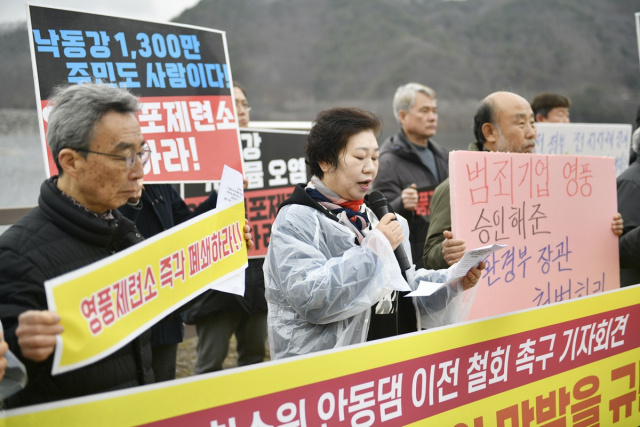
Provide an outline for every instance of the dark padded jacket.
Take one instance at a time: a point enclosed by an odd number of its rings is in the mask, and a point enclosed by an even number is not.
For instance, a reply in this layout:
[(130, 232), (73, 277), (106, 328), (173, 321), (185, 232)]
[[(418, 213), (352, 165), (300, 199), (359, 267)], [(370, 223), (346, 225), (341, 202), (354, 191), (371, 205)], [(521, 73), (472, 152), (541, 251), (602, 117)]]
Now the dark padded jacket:
[(26, 359), (22, 355), (15, 335), (18, 315), (28, 310), (46, 310), (45, 281), (100, 260), (129, 247), (143, 239), (133, 223), (114, 210), (114, 219), (108, 221), (97, 219), (63, 196), (53, 180), (49, 179), (42, 183), (38, 206), (0, 236), (0, 317), (5, 329), (5, 337), (11, 349), (26, 365), (29, 379), (26, 388), (5, 401), (6, 407), (11, 408), (82, 396), (146, 384), (154, 382), (151, 364), (150, 332), (145, 333), (113, 354), (88, 366), (56, 376), (51, 375), (53, 355), (39, 363)]
[(422, 258), (423, 249), (429, 226), (429, 218), (415, 214), (411, 211), (404, 209), (401, 198), (401, 192), (413, 183), (419, 188), (436, 186), (449, 177), (448, 160), (449, 151), (429, 139), (428, 146), (434, 155), (438, 176), (438, 180), (423, 162), (415, 146), (408, 141), (402, 130), (382, 143), (380, 154), (378, 175), (373, 183), (373, 189), (380, 191), (384, 194), (393, 210), (407, 219), (410, 229), (410, 242), (412, 250), (412, 257), (417, 269), (423, 267)]
[(617, 178), (617, 187), (618, 211), (621, 215), (624, 222), (623, 234), (619, 239), (620, 267), (620, 279), (622, 288), (640, 283), (640, 157), (636, 161)]

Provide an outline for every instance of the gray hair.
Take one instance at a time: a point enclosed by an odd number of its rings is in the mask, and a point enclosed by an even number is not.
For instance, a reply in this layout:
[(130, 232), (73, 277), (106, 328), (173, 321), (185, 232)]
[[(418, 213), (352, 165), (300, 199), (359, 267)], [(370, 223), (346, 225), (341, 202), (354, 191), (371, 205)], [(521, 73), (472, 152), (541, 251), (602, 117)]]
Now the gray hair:
[(48, 116), (47, 141), (60, 174), (62, 174), (62, 170), (58, 161), (58, 155), (63, 148), (79, 149), (89, 149), (94, 136), (95, 127), (105, 113), (112, 111), (120, 113), (136, 113), (140, 108), (140, 103), (138, 98), (125, 89), (113, 87), (105, 84), (87, 83), (81, 85), (61, 86), (55, 88), (48, 104), (52, 107)]
[(393, 110), (395, 118), (399, 121), (399, 113), (402, 109), (407, 112), (412, 108), (415, 102), (416, 95), (418, 92), (423, 93), (431, 98), (435, 102), (437, 102), (436, 92), (430, 87), (417, 83), (408, 83), (407, 85), (401, 86), (397, 89), (393, 99)]
[(636, 153), (640, 154), (640, 127), (633, 132), (631, 140), (631, 144), (632, 148)]

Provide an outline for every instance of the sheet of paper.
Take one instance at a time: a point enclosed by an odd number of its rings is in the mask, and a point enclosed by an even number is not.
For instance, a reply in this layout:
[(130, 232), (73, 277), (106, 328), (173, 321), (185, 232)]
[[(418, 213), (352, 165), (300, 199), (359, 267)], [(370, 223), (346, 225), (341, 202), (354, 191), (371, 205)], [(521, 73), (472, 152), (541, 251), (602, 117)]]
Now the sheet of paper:
[[(243, 178), (241, 173), (225, 165), (224, 167), (219, 189), (216, 207), (219, 208), (236, 204), (244, 199)], [(243, 270), (236, 275), (216, 285), (216, 290), (239, 295), (244, 297), (245, 287), (245, 270)]]
[(244, 196), (243, 185), (243, 178), (241, 173), (225, 165), (224, 167), (219, 189), (216, 208), (222, 208), (233, 205), (243, 200)]
[(245, 274), (246, 270), (243, 270), (236, 275), (235, 275), (220, 283), (216, 286), (215, 290), (228, 293), (235, 294), (240, 296), (244, 296), (245, 290)]
[(464, 277), (470, 269), (476, 266), (489, 255), (492, 253), (507, 247), (507, 245), (500, 245), (494, 244), (467, 251), (462, 258), (457, 264), (452, 277), (448, 281), (449, 283), (456, 279)]
[(445, 283), (436, 283), (424, 281), (420, 281), (418, 288), (414, 291), (406, 295), (407, 297), (420, 296), (430, 296), (439, 289), (465, 276), (471, 268), (475, 267), (491, 253), (507, 247), (507, 245), (501, 245), (493, 244), (474, 249), (466, 252), (460, 261), (456, 265), (450, 278)]
[(437, 283), (424, 281), (420, 281), (418, 288), (414, 291), (406, 295), (406, 297), (421, 296), (429, 296), (445, 285), (445, 283)]

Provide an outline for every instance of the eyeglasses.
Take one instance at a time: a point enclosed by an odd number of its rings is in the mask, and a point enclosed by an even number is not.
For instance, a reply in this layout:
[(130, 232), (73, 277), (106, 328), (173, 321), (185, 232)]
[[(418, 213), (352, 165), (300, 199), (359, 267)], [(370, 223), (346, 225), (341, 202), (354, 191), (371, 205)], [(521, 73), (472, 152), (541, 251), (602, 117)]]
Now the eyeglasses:
[(246, 101), (244, 102), (236, 102), (235, 105), (237, 110), (240, 110), (240, 106), (241, 107), (247, 110), (247, 112), (250, 112), (252, 108), (250, 107)]
[(139, 157), (143, 166), (145, 166), (149, 160), (151, 151), (149, 146), (145, 144), (142, 152), (136, 152), (132, 150), (128, 155), (124, 156), (106, 153), (94, 151), (86, 149), (74, 149), (74, 151), (90, 153), (102, 155), (111, 157), (126, 161), (125, 162), (126, 169), (131, 169), (135, 163), (137, 157)]

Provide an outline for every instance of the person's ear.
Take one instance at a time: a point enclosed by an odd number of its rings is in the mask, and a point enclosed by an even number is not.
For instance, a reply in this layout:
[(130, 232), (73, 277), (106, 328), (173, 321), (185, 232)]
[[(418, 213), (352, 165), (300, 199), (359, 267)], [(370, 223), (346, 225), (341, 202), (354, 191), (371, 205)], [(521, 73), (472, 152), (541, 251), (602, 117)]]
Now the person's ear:
[(398, 119), (401, 125), (402, 125), (407, 115), (407, 112), (403, 110), (400, 110), (398, 113)]
[(498, 140), (498, 135), (497, 128), (493, 124), (489, 123), (483, 123), (481, 130), (483, 134), (485, 139), (484, 146), (487, 150), (491, 151), (495, 151), (495, 147)]
[(58, 162), (62, 171), (72, 177), (76, 178), (78, 174), (80, 168), (85, 164), (86, 160), (81, 154), (76, 151), (69, 148), (64, 148), (59, 152), (58, 157)]
[(331, 168), (331, 166), (330, 164), (326, 162), (320, 161), (318, 164), (323, 172), (323, 173), (327, 174), (326, 173), (330, 172)]
[(535, 121), (538, 122), (545, 122), (546, 120), (546, 119), (542, 114), (538, 113), (535, 116)]

